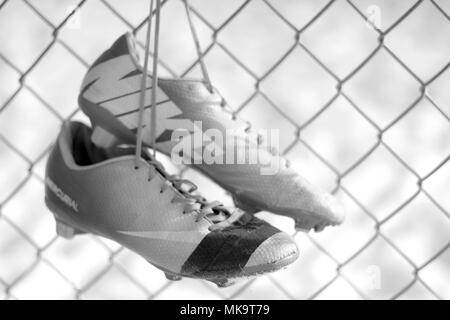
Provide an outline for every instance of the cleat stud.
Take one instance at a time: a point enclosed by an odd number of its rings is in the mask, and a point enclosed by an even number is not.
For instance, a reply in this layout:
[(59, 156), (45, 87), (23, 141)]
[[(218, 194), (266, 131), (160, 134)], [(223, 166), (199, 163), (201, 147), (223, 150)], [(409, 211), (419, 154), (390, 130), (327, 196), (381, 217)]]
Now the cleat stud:
[(221, 279), (219, 280), (215, 280), (211, 282), (213, 282), (220, 288), (225, 288), (231, 286), (235, 284), (235, 281), (234, 281), (227, 279)]
[(326, 226), (327, 225), (323, 223), (318, 225), (317, 224), (314, 228), (315, 233), (316, 232), (320, 232), (323, 231)]
[(77, 233), (75, 229), (61, 222), (57, 221), (56, 222), (56, 233), (60, 236), (66, 239), (72, 239), (75, 235)]
[(246, 204), (238, 199), (237, 197), (233, 196), (233, 201), (236, 207), (237, 207), (246, 212), (250, 214), (254, 214), (259, 212), (262, 211), (253, 206)]
[(319, 232), (323, 230), (327, 225), (327, 223), (316, 218), (299, 218), (295, 219), (295, 228), (297, 231), (301, 231), (307, 233), (312, 229), (313, 229), (317, 232)]
[(175, 274), (169, 273), (165, 273), (166, 280), (167, 279), (171, 281), (179, 281), (183, 278), (180, 276)]
[(310, 233), (309, 232), (313, 227), (314, 225), (311, 223), (306, 222), (303, 220), (297, 220), (296, 218), (295, 223), (295, 228), (298, 232), (299, 231), (306, 233)]

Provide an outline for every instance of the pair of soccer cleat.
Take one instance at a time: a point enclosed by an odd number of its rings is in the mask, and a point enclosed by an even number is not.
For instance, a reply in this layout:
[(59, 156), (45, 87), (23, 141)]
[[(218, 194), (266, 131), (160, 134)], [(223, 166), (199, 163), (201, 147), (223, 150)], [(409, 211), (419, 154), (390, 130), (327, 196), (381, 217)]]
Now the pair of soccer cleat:
[[(153, 147), (170, 157), (178, 142), (171, 139), (174, 131), (181, 129), (191, 133), (195, 121), (200, 121), (203, 130), (216, 129), (226, 135), (226, 129), (234, 129), (241, 134), (236, 138), (251, 141), (246, 125), (226, 111), (223, 99), (214, 88), (208, 88), (203, 81), (180, 79), (159, 79), (157, 88), (145, 88), (145, 94), (141, 89), (143, 73), (136, 50), (134, 36), (126, 33), (95, 61), (86, 74), (79, 97), (80, 108), (90, 118), (93, 129), (79, 122), (65, 123), (48, 160), (46, 174), (46, 204), (55, 216), (58, 235), (69, 238), (79, 233), (91, 233), (114, 240), (142, 256), (165, 273), (168, 279), (177, 280), (186, 277), (206, 279), (220, 286), (230, 285), (232, 279), (254, 276), (284, 268), (298, 258), (298, 247), (290, 236), (251, 214), (263, 210), (294, 218), (297, 229), (305, 231), (312, 229), (320, 231), (326, 226), (340, 224), (344, 218), (343, 208), (332, 196), (314, 187), (289, 167), (287, 162), (258, 143), (249, 144), (271, 162), (278, 164), (276, 173), (261, 174), (264, 164), (216, 164), (197, 163), (192, 165), (232, 194), (237, 208), (229, 208), (216, 201), (210, 202), (194, 193), (196, 187), (192, 182), (169, 175), (162, 166), (147, 149), (138, 148), (137, 135), (141, 134), (144, 147)], [(150, 139), (151, 123), (145, 123), (139, 131), (139, 117), (147, 118), (152, 106), (157, 109), (157, 114), (154, 140)], [(138, 108), (140, 99), (144, 99), (145, 107)], [(151, 101), (156, 91), (157, 102)], [(236, 153), (245, 152), (238, 147)]]

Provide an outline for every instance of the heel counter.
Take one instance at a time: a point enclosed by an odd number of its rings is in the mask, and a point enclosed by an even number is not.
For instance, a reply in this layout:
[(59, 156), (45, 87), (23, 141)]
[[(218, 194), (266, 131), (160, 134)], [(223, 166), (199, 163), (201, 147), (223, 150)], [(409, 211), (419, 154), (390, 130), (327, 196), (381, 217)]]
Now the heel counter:
[(45, 173), (45, 189), (44, 193), (47, 206), (50, 210), (54, 212), (53, 208), (48, 204), (51, 203), (56, 207), (70, 208), (73, 212), (78, 212), (78, 204), (70, 195), (72, 190), (66, 190), (68, 187), (67, 182), (72, 180), (72, 176), (66, 164), (60, 148), (60, 143), (61, 136), (59, 136), (50, 153), (47, 161)]
[(105, 51), (99, 56), (89, 68), (84, 78), (83, 79), (82, 84), (80, 90), (80, 96), (84, 94), (84, 92), (88, 90), (90, 86), (94, 84), (99, 78), (96, 72), (93, 71), (97, 68), (96, 67), (107, 61), (123, 55), (127, 55), (130, 54), (130, 51), (128, 43), (128, 32), (120, 37)]
[(126, 33), (120, 37), (105, 51), (101, 54), (89, 68), (84, 77), (79, 92), (78, 99), (78, 103), (82, 111), (90, 118), (92, 126), (94, 126), (92, 119), (96, 115), (96, 110), (102, 101), (111, 99), (123, 93), (127, 93), (134, 90), (134, 86), (129, 87), (125, 84), (121, 85), (122, 78), (137, 69), (133, 62), (131, 57), (132, 51), (130, 43), (130, 34)]

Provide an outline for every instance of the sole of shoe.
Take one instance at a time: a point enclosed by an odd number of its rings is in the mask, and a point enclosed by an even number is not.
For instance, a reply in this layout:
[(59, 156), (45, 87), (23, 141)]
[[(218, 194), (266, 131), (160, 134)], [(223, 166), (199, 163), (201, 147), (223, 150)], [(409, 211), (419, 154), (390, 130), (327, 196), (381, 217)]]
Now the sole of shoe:
[[(328, 226), (334, 226), (338, 225), (342, 223), (342, 221), (338, 221), (334, 222), (324, 217), (305, 211), (298, 215), (298, 211), (294, 212), (280, 209), (281, 210), (277, 210), (277, 214), (284, 216), (289, 217), (293, 219), (295, 224), (295, 230), (307, 233), (313, 230), (316, 232), (320, 232), (324, 230)], [(235, 196), (233, 196), (233, 200), (235, 205), (240, 208), (247, 212), (254, 214), (258, 212), (264, 211), (271, 212), (269, 208), (265, 208), (260, 204), (254, 202), (250, 203)], [(295, 219), (294, 216), (299, 216)]]
[(178, 274), (168, 271), (161, 267), (150, 262), (148, 262), (163, 272), (168, 280), (173, 281), (179, 281), (186, 278), (206, 280), (215, 284), (220, 288), (228, 287), (234, 285), (237, 281), (248, 280), (258, 276), (278, 271), (284, 269), (298, 259), (298, 252), (293, 252), (282, 259), (265, 264), (246, 268), (238, 272), (234, 271), (230, 272), (224, 271), (224, 274), (219, 277), (215, 276), (213, 277), (206, 273), (201, 276), (203, 277), (194, 277), (190, 275)]
[[(295, 251), (283, 258), (263, 265), (254, 266), (243, 269), (239, 271), (223, 271), (223, 274), (219, 278), (216, 274), (210, 273), (212, 274), (205, 273), (200, 276), (195, 276), (184, 274), (178, 274), (168, 270), (149, 261), (149, 263), (163, 272), (168, 280), (173, 281), (179, 281), (183, 278), (189, 278), (209, 281), (215, 284), (220, 288), (224, 288), (233, 285), (236, 281), (251, 278), (260, 275), (277, 271), (285, 268), (292, 263), (298, 258), (298, 251)], [(60, 208), (47, 198), (45, 198), (45, 202), (50, 211), (52, 211), (55, 218), (57, 235), (68, 240), (73, 239), (76, 235), (91, 234), (104, 237), (104, 236), (88, 230), (85, 228), (75, 224), (75, 222), (68, 222), (67, 214)]]

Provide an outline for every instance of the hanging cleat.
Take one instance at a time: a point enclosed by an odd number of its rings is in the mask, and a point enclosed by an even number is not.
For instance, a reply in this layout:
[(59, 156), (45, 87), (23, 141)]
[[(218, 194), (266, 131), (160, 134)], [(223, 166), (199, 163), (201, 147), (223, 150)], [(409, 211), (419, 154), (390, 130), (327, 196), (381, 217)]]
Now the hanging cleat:
[(266, 223), (238, 209), (230, 209), (217, 202), (207, 202), (204, 198), (186, 191), (186, 185), (191, 190), (194, 186), (192, 182), (168, 175), (162, 166), (145, 150), (136, 162), (135, 145), (121, 145), (108, 149), (98, 148), (90, 140), (92, 130), (80, 122), (65, 123), (48, 159), (46, 170), (45, 202), (54, 215), (57, 222), (57, 233), (69, 239), (78, 233), (90, 233), (113, 240), (142, 256), (151, 263), (165, 272), (168, 279), (175, 280), (185, 277), (204, 279), (212, 281), (216, 279), (248, 277), (252, 275), (275, 271), (292, 263), (298, 256), (297, 246), (291, 237)]
[[(344, 211), (340, 203), (331, 195), (315, 187), (288, 166), (287, 162), (271, 150), (264, 150), (260, 143), (254, 143), (250, 145), (254, 152), (259, 152), (271, 167), (278, 168), (273, 174), (261, 174), (267, 165), (255, 164), (194, 164), (192, 165), (232, 194), (236, 205), (250, 212), (267, 211), (294, 218), (298, 230), (322, 229), (323, 226), (340, 224), (344, 219)], [(138, 129), (139, 90), (141, 86), (142, 70), (136, 51), (135, 40), (131, 34), (125, 34), (118, 39), (91, 67), (85, 77), (79, 97), (79, 103), (82, 109), (89, 117), (94, 128), (93, 142), (99, 146), (108, 147), (119, 141), (135, 141)], [(217, 129), (226, 137), (226, 129), (234, 129), (241, 134), (237, 137), (243, 141), (250, 141), (247, 123), (233, 117), (223, 106), (223, 99), (214, 88), (210, 91), (202, 80), (166, 79), (160, 78), (155, 89), (149, 83), (145, 92), (145, 104), (144, 117), (151, 113), (152, 90), (157, 96), (154, 112), (158, 111), (156, 126), (152, 127), (148, 120), (143, 127), (143, 144), (150, 148), (153, 144), (151, 130), (155, 131), (155, 148), (170, 157), (178, 142), (170, 138), (176, 129), (184, 129), (191, 132), (196, 130), (195, 121), (201, 121), (203, 132), (209, 129)], [(149, 82), (155, 80), (148, 74)], [(228, 149), (224, 149), (225, 158)], [(237, 150), (237, 154), (246, 150)]]

